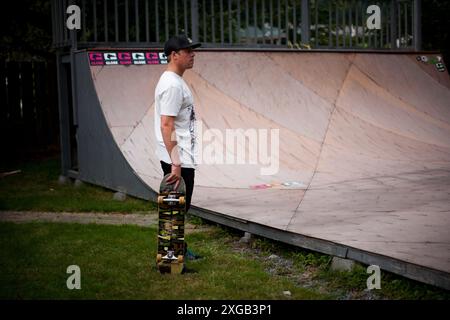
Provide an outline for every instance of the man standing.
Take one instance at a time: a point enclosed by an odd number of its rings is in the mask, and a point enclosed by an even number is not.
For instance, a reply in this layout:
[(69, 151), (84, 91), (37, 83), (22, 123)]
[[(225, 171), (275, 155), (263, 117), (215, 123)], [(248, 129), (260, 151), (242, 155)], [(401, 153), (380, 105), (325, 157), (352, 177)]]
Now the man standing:
[(186, 185), (186, 210), (189, 210), (193, 191), (196, 163), (195, 158), (197, 146), (195, 124), (195, 113), (192, 93), (182, 77), (185, 71), (193, 67), (195, 54), (193, 50), (201, 45), (193, 42), (185, 36), (178, 36), (170, 38), (165, 44), (164, 52), (168, 60), (168, 66), (166, 70), (161, 76), (155, 90), (155, 133), (158, 144), (156, 152), (161, 164), (164, 175), (169, 174), (168, 183), (174, 183), (177, 188), (181, 176), (184, 180)]

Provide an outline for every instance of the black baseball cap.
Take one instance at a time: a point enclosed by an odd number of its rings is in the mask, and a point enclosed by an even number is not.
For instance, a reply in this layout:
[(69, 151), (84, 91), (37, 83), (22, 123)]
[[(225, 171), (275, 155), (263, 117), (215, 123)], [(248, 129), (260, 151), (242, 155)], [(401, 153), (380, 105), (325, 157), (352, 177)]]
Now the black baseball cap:
[(173, 51), (177, 51), (183, 49), (190, 48), (194, 49), (200, 47), (202, 43), (193, 43), (191, 39), (183, 35), (184, 36), (175, 36), (171, 38), (165, 43), (164, 48), (164, 52), (166, 56), (169, 56)]

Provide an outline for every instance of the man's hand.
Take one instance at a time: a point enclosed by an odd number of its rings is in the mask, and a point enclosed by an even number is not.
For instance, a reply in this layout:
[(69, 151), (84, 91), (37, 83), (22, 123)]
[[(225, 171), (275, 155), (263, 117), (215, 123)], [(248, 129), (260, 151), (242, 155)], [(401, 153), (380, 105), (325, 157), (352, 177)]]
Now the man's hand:
[(172, 164), (171, 170), (171, 174), (170, 175), (166, 181), (168, 184), (172, 184), (175, 183), (174, 190), (177, 190), (180, 182), (181, 174), (181, 165), (176, 165)]

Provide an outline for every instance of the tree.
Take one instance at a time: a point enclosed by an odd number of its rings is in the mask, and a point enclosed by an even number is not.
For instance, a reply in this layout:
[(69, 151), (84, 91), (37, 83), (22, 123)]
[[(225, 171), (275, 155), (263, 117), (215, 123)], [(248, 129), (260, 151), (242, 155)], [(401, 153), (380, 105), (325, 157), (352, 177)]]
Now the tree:
[(0, 46), (0, 57), (12, 60), (49, 59), (54, 59), (52, 47), (51, 0), (16, 0), (8, 2), (8, 6), (1, 11)]
[(447, 71), (450, 64), (450, 38), (449, 34), (450, 18), (450, 2), (437, 0), (429, 0), (425, 1), (422, 1), (422, 28), (423, 50), (438, 50), (442, 52), (447, 66)]

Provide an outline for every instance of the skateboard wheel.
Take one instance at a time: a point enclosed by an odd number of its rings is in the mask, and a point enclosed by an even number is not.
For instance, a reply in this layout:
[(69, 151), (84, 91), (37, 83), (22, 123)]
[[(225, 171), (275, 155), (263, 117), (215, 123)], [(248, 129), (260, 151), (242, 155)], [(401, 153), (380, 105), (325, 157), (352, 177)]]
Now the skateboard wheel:
[(179, 204), (181, 205), (185, 205), (185, 197), (180, 197), (179, 200)]
[(184, 261), (184, 256), (180, 255), (177, 257), (177, 259), (179, 263), (183, 263)]
[(164, 196), (158, 196), (157, 202), (160, 206), (163, 202)]
[(156, 258), (157, 262), (158, 263), (162, 261), (162, 255), (161, 254), (157, 254), (157, 260)]

